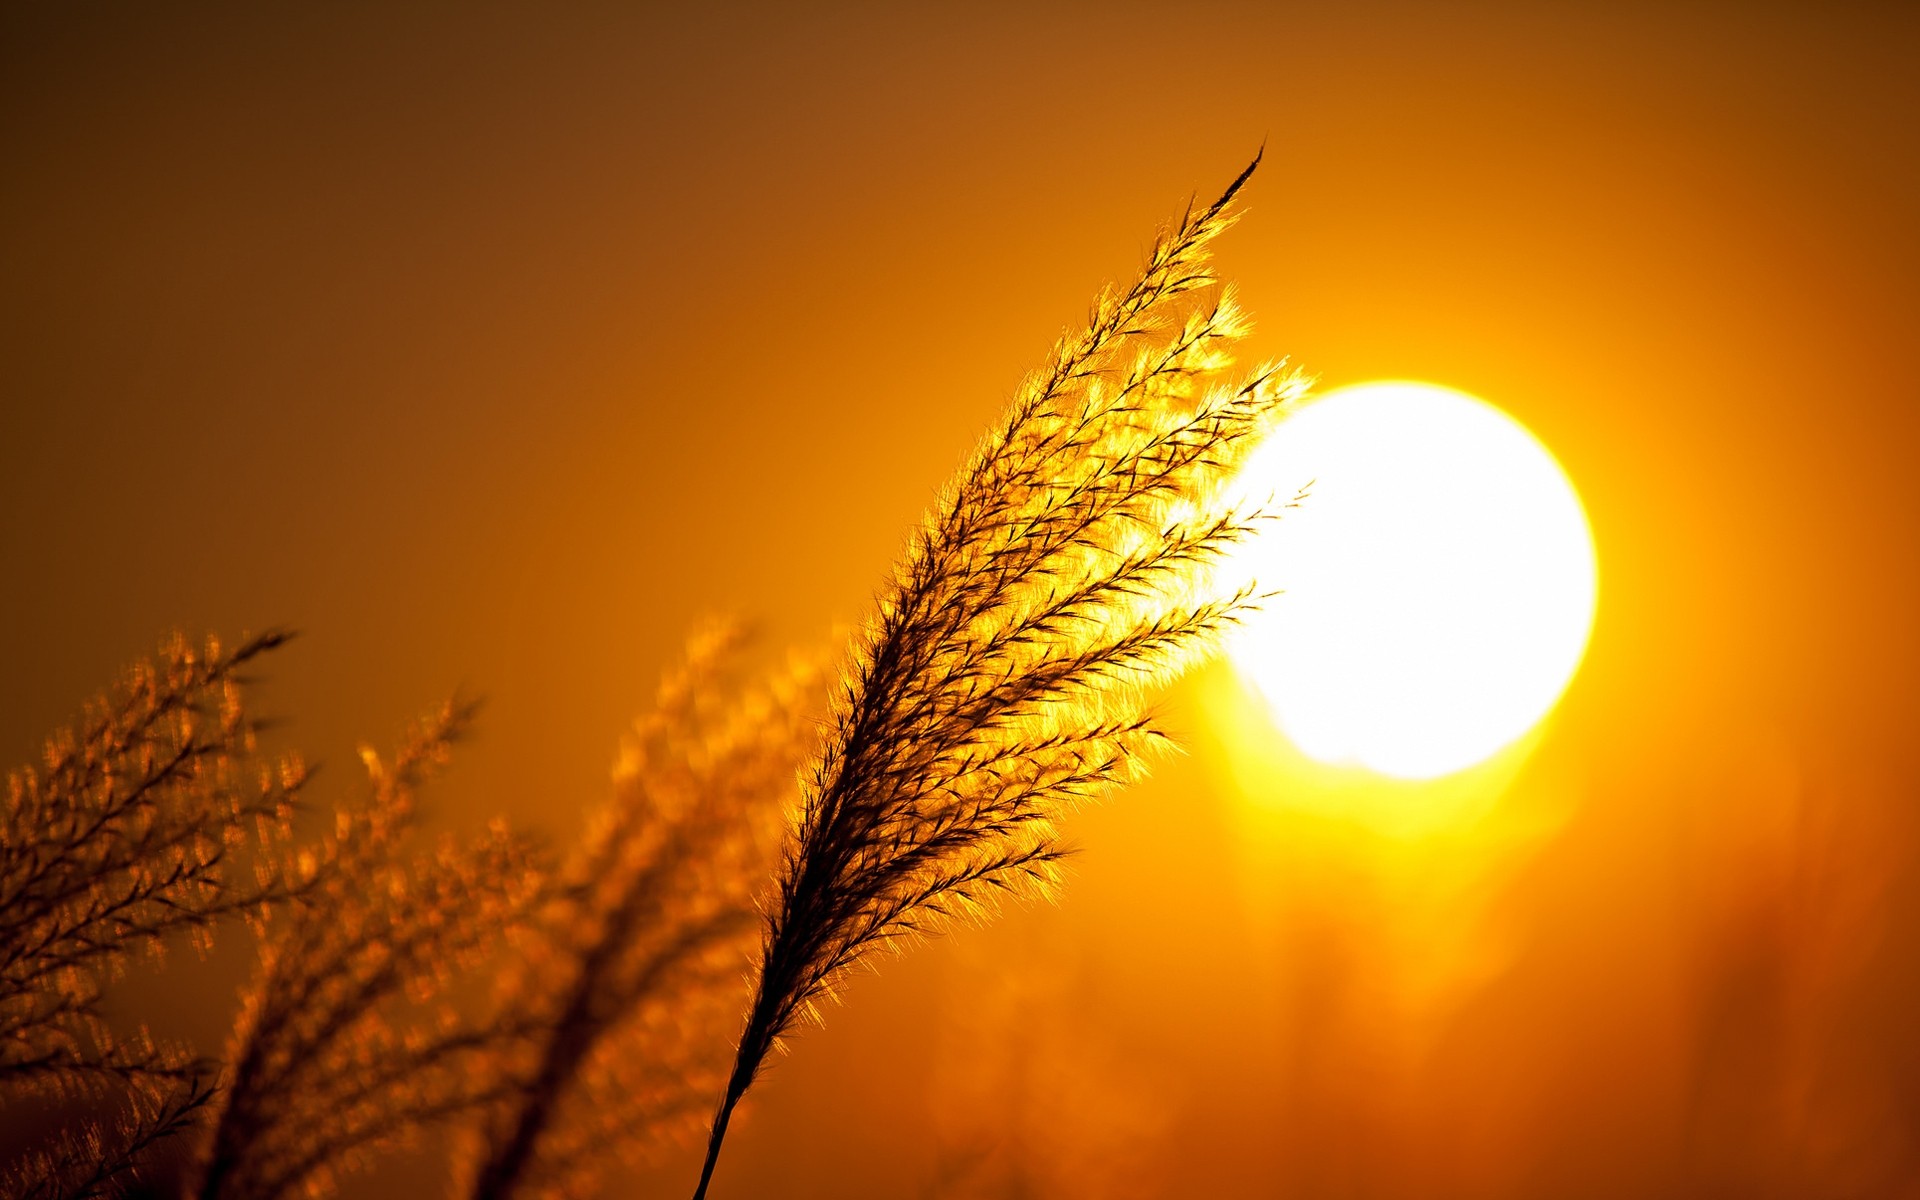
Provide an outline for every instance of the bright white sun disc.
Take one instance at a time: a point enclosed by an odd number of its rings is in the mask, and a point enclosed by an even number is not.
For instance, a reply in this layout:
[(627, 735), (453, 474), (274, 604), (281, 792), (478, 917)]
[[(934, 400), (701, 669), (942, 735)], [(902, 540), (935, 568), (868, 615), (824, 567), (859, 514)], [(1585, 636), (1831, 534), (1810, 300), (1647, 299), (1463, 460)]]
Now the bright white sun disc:
[(1332, 390), (1285, 421), (1245, 466), (1241, 478), (1249, 493), (1287, 497), (1311, 483), (1306, 501), (1248, 545), (1242, 560), (1263, 588), (1281, 591), (1240, 631), (1230, 650), (1236, 666), (1264, 696), (1280, 728), (1307, 755), (1322, 762), (1360, 765), (1396, 778), (1429, 778), (1471, 766), (1528, 732), (1557, 701), (1584, 653), (1596, 606), (1597, 572), (1591, 534), (1577, 494), (1554, 458), (1524, 427), (1494, 407), (1464, 393), (1424, 383), (1379, 381)]

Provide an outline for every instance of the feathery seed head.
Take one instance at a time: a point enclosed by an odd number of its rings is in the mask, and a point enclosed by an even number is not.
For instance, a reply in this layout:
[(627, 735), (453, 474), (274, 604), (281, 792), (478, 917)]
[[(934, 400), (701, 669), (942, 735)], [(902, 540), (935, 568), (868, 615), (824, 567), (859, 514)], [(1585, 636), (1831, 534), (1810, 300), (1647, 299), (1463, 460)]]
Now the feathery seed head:
[(1223, 482), (1306, 384), (1274, 364), (1237, 383), (1222, 378), (1249, 326), (1229, 289), (1216, 286), (1208, 245), (1236, 219), (1230, 203), (1252, 166), (1216, 204), (1186, 213), (1158, 237), (1132, 286), (1101, 291), (1084, 328), (1059, 340), (1043, 369), (1030, 375), (912, 539), (852, 656), (823, 745), (812, 764), (763, 943), (757, 990), (714, 1123), (696, 1200), (704, 1194), (734, 1106), (796, 1021), (813, 1018), (842, 975), (877, 949), (991, 914), (1004, 897), (1051, 889), (1063, 850), (1055, 825), (1061, 814), (1134, 778), (1160, 740), (1144, 713), (1144, 696), (1203, 652), (1254, 598), (1249, 590), (1219, 587), (1211, 568), (1263, 517), (1225, 502)]

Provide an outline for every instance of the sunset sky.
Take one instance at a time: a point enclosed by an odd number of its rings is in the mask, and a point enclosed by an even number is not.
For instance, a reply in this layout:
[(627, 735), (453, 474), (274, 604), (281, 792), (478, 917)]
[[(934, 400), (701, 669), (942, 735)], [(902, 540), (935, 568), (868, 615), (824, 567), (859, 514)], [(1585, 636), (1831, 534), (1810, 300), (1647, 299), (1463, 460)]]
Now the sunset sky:
[[(617, 741), (692, 624), (714, 612), (748, 620), (766, 654), (825, 646), (863, 616), (911, 527), (1029, 369), (1192, 197), (1211, 198), (1266, 146), (1218, 263), (1258, 322), (1251, 357), (1286, 355), (1325, 385), (1415, 378), (1474, 393), (1526, 424), (1578, 488), (1597, 544), (1601, 601), (1587, 659), (1549, 723), (1501, 762), (1422, 791), (1327, 779), (1290, 752), (1227, 664), (1176, 686), (1165, 711), (1190, 752), (1069, 827), (1082, 853), (1059, 905), (1022, 910), (863, 973), (748, 1101), (714, 1197), (1920, 1196), (1920, 631), (1920, 12), (1891, 5), (1336, 5), (410, 5), (15, 5), (0, 22), (0, 560), (6, 563), (0, 742), (11, 764), (165, 632), (302, 631), (267, 669), (277, 737), (322, 762), (321, 795), (351, 794), (355, 752), (458, 688), (487, 699), (482, 722), (432, 803), (449, 826), (500, 814), (564, 840), (605, 788)], [(240, 967), (174, 960), (156, 1025), (218, 1042)], [(645, 1181), (684, 1195), (699, 1160), (683, 1154)], [(1377, 815), (1427, 805), (1414, 830)]]

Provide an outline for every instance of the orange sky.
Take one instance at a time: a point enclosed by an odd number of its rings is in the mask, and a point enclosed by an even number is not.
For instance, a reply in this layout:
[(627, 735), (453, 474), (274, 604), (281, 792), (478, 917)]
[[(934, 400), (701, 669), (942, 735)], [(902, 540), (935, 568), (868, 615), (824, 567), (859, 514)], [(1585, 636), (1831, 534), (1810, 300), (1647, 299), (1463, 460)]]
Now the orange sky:
[[(0, 561), (7, 562), (0, 742), (11, 762), (163, 631), (304, 630), (273, 669), (268, 704), (345, 789), (353, 752), (460, 685), (488, 696), (486, 718), (441, 795), (455, 817), (505, 811), (539, 824), (602, 792), (615, 741), (690, 622), (717, 609), (755, 618), (776, 647), (858, 618), (908, 527), (1028, 367), (1191, 193), (1215, 193), (1265, 140), (1268, 154), (1220, 260), (1259, 322), (1257, 353), (1285, 353), (1328, 383), (1423, 378), (1480, 394), (1524, 421), (1559, 457), (1586, 501), (1602, 561), (1601, 615), (1585, 668), (1488, 834), (1409, 851), (1349, 830), (1260, 826), (1211, 712), (1232, 685), (1218, 670), (1184, 689), (1174, 711), (1196, 753), (1074, 830), (1088, 849), (1066, 902), (890, 964), (777, 1070), (730, 1146), (715, 1195), (915, 1196), (944, 1155), (981, 1143), (1008, 1160), (1020, 1104), (1066, 1106), (1086, 1119), (1036, 1157), (1035, 1195), (1695, 1195), (1858, 1166), (1866, 1195), (1920, 1169), (1920, 1043), (1897, 1014), (1919, 1001), (1913, 680), (1920, 677), (1920, 384), (1920, 18), (1889, 6), (1630, 5), (1046, 6), (568, 8), (410, 4), (312, 10), (31, 6), (0, 16)], [(1741, 1157), (1743, 1071), (1792, 1081), (1842, 1133), (1801, 1122), (1798, 1167)], [(1777, 919), (1820, 845), (1847, 898), (1784, 958)], [(1004, 1086), (955, 1046), (1006, 1045), (1010, 1025), (1037, 1030), (1036, 1074)], [(1748, 1049), (1800, 1045), (1810, 1065), (1758, 1065)], [(1760, 1016), (1747, 972), (1790, 982)], [(1421, 980), (1410, 948), (1460, 944)]]

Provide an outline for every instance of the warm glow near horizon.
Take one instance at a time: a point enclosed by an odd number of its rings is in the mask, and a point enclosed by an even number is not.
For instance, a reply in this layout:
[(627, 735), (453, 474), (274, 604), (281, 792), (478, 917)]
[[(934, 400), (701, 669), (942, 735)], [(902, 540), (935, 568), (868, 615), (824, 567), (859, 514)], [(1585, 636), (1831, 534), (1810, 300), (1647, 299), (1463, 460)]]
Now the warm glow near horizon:
[(1232, 661), (1266, 701), (1276, 724), (1303, 753), (1325, 763), (1355, 765), (1398, 778), (1429, 778), (1471, 767), (1527, 733), (1556, 703), (1584, 654), (1595, 610), (1598, 577), (1591, 533), (1575, 489), (1549, 451), (1518, 422), (1476, 397), (1425, 382), (1362, 383), (1330, 391), (1287, 421), (1244, 469), (1248, 489), (1286, 496), (1311, 482), (1309, 498), (1247, 549), (1247, 563), (1264, 587), (1281, 591), (1232, 643)]

